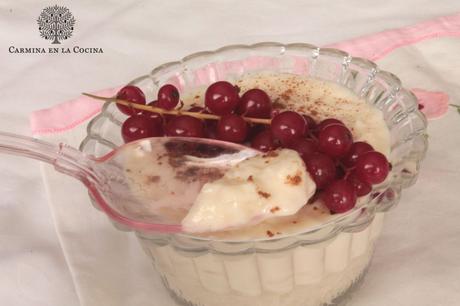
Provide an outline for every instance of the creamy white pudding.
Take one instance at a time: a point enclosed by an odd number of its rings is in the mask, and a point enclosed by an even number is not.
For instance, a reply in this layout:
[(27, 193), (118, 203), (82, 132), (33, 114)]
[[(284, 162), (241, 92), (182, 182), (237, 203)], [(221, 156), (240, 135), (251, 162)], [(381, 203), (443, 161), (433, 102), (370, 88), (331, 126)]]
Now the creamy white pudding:
[(245, 227), (259, 223), (264, 220), (278, 217), (295, 215), (308, 201), (315, 192), (316, 185), (307, 172), (304, 163), (297, 152), (289, 149), (282, 149), (253, 157), (241, 162), (234, 167), (228, 170), (222, 178), (205, 184), (198, 195), (187, 215), (182, 221), (182, 226), (185, 232), (194, 233), (212, 232)]
[[(263, 89), (271, 98), (275, 108), (290, 110), (308, 114), (318, 122), (324, 119), (333, 118), (341, 120), (350, 129), (353, 134), (354, 141), (366, 141), (375, 149), (388, 157), (390, 149), (390, 134), (384, 120), (382, 112), (373, 106), (368, 104), (364, 99), (360, 98), (349, 89), (335, 83), (286, 73), (259, 73), (255, 74), (247, 74), (242, 78), (232, 81), (240, 88), (242, 93), (253, 88)], [(185, 96), (184, 101), (185, 105), (203, 105), (205, 87), (196, 91)]]
[[(364, 141), (370, 144), (378, 151), (388, 156), (390, 148), (390, 136), (381, 112), (358, 97), (348, 89), (334, 83), (287, 74), (279, 74), (265, 73), (261, 74), (248, 75), (234, 82), (241, 88), (241, 93), (252, 88), (259, 88), (267, 92), (276, 107), (292, 110), (308, 114), (318, 121), (328, 118), (335, 118), (344, 122), (351, 131), (355, 141)], [(240, 218), (240, 229), (235, 226), (230, 230), (223, 231), (217, 228), (208, 228), (208, 233), (201, 234), (202, 236), (234, 240), (257, 239), (302, 232), (309, 227), (318, 225), (332, 219), (329, 209), (324, 206), (319, 199), (308, 205), (302, 205), (296, 210), (290, 210), (291, 214), (281, 214), (274, 218), (259, 218), (259, 223), (255, 224), (249, 219)], [(203, 207), (204, 194), (206, 194), (207, 200), (215, 202), (207, 212), (209, 216), (205, 217), (202, 210), (199, 220), (212, 219), (217, 218), (221, 219), (228, 215), (228, 211), (216, 211), (216, 205), (234, 209), (234, 205), (228, 204), (235, 201), (237, 196), (243, 201), (239, 192), (235, 194), (236, 186), (227, 180), (227, 184), (222, 185), (222, 178), (215, 186), (208, 183), (204, 191), (203, 197), (199, 197), (199, 206)], [(260, 207), (260, 197), (255, 194), (253, 189), (239, 190), (248, 195), (254, 194), (252, 210)], [(203, 96), (202, 89), (187, 98), (187, 103), (199, 104)], [(219, 194), (213, 199), (209, 198), (209, 191), (219, 186)], [(367, 201), (367, 197), (358, 199), (358, 206)], [(288, 201), (281, 201), (278, 206), (289, 205)], [(258, 214), (253, 211), (252, 216), (265, 215), (261, 210)], [(245, 175), (250, 177), (249, 171), (258, 171), (250, 167)], [(189, 223), (193, 217), (189, 215), (184, 221)], [(246, 182), (245, 186), (249, 188), (255, 188)], [(272, 185), (269, 189), (275, 191), (276, 187)], [(271, 182), (270, 178), (264, 176), (266, 181)], [(278, 188), (284, 185), (277, 182)], [(191, 215), (197, 212), (192, 208)], [(290, 196), (286, 189), (285, 196)], [(195, 232), (203, 232), (203, 230), (195, 230)], [(247, 203), (241, 204), (247, 208)], [(244, 219), (249, 224), (244, 224)], [(306, 193), (311, 197), (311, 193)], [(225, 229), (224, 225), (221, 229)]]
[[(185, 220), (185, 227), (201, 233), (194, 236), (199, 240), (205, 240), (218, 245), (219, 240), (246, 242), (249, 249), (257, 247), (257, 243), (266, 239), (273, 239), (273, 252), (246, 252), (244, 248), (232, 255), (216, 253), (200, 253), (199, 248), (194, 252), (185, 251), (171, 243), (156, 243), (148, 234), (139, 234), (144, 248), (155, 260), (155, 265), (166, 284), (175, 294), (192, 305), (209, 306), (259, 305), (318, 306), (328, 303), (345, 291), (362, 275), (370, 260), (375, 240), (381, 231), (383, 214), (378, 214), (371, 224), (365, 224), (351, 232), (343, 232), (320, 243), (304, 243), (284, 249), (283, 242), (294, 239), (313, 226), (321, 225), (335, 217), (318, 199), (306, 205), (302, 205), (300, 200), (307, 202), (312, 192), (307, 186), (303, 187), (305, 198), (295, 197), (298, 203), (286, 203), (287, 213), (282, 216), (270, 218), (261, 218), (259, 223), (252, 224), (251, 219), (266, 215), (275, 204), (256, 196), (257, 188), (250, 184), (235, 183), (231, 178), (238, 174), (236, 170), (204, 188), (189, 216)], [(240, 87), (242, 92), (252, 88), (260, 88), (269, 95), (277, 108), (292, 110), (308, 114), (318, 121), (328, 118), (335, 118), (343, 121), (352, 133), (355, 141), (365, 141), (388, 157), (390, 150), (390, 135), (381, 112), (346, 88), (333, 83), (289, 74), (249, 74), (233, 82)], [(143, 161), (127, 162), (132, 170), (132, 180), (140, 184), (148, 177), (159, 173)], [(184, 101), (185, 105), (203, 105), (204, 88), (188, 94)], [(241, 201), (251, 202), (254, 206), (243, 210), (243, 214), (232, 212), (233, 207), (225, 207), (224, 202), (239, 206)], [(267, 184), (263, 192), (274, 194), (279, 190), (287, 193), (279, 185), (275, 186), (264, 176), (260, 180)], [(251, 175), (256, 176), (258, 172), (252, 169), (253, 173), (244, 173), (245, 181)], [(230, 230), (223, 230), (229, 223), (235, 226)], [(356, 205), (361, 205), (366, 199), (361, 197)], [(184, 217), (190, 207), (183, 208)], [(234, 194), (244, 192), (244, 196)], [(213, 216), (222, 220), (212, 220)], [(203, 203), (207, 203), (208, 211)], [(282, 165), (279, 171), (284, 171)], [(177, 240), (183, 239), (178, 235)]]

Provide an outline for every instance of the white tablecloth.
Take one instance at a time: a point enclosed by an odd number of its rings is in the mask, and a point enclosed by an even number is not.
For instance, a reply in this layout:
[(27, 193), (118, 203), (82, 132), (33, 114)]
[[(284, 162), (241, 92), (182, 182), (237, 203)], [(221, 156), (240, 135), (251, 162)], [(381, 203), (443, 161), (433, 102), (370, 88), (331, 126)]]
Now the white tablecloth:
[[(33, 110), (44, 108), (75, 97), (82, 91), (90, 91), (122, 84), (134, 77), (145, 73), (158, 64), (176, 59), (195, 51), (213, 49), (223, 45), (263, 41), (306, 42), (323, 45), (383, 30), (407, 25), (460, 11), (460, 2), (448, 0), (440, 1), (417, 0), (401, 1), (336, 1), (334, 5), (320, 0), (304, 1), (217, 1), (100, 1), (62, 1), (58, 4), (67, 6), (76, 18), (75, 35), (60, 46), (102, 47), (105, 54), (11, 54), (8, 47), (49, 47), (51, 43), (39, 37), (36, 20), (42, 9), (52, 3), (41, 1), (22, 1), (2, 0), (0, 4), (0, 89), (2, 108), (0, 112), (0, 130), (29, 134), (28, 115)], [(441, 150), (438, 143), (438, 149), (429, 154), (427, 164), (436, 166), (426, 169), (417, 185), (403, 194), (403, 204), (390, 214), (369, 275), (362, 289), (356, 294), (353, 305), (380, 306), (394, 305), (441, 306), (460, 305), (460, 272), (460, 223), (455, 222), (456, 216), (460, 216), (460, 190), (432, 181), (441, 178), (443, 183), (458, 177), (458, 170), (448, 166), (459, 156), (460, 146), (457, 135), (450, 135), (452, 147)], [(39, 170), (38, 163), (9, 156), (0, 156), (0, 293), (1, 305), (36, 305), (40, 306), (79, 305), (79, 299), (56, 234)], [(456, 124), (455, 120), (446, 120), (429, 127), (434, 134), (446, 128), (445, 124)], [(451, 79), (452, 87), (459, 79)], [(451, 63), (460, 67), (459, 61)]]

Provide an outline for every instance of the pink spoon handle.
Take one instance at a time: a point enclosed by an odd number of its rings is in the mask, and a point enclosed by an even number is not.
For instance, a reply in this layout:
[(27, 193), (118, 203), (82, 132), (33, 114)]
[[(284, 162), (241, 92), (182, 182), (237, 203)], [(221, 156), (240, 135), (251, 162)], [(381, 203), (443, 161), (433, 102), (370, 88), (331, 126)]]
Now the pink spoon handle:
[(78, 179), (81, 181), (86, 180), (95, 181), (96, 177), (92, 169), (93, 161), (90, 159), (83, 153), (75, 149), (64, 144), (57, 145), (25, 136), (4, 132), (0, 132), (0, 153), (3, 153), (30, 158), (45, 162), (53, 165), (57, 171), (68, 175)]
[(98, 179), (92, 169), (95, 162), (83, 153), (75, 149), (64, 144), (57, 145), (25, 136), (4, 132), (0, 132), (0, 153), (4, 153), (34, 159), (48, 163), (54, 166), (56, 170), (62, 173), (78, 179), (86, 186), (103, 211), (113, 220), (129, 227), (133, 229), (171, 233), (181, 232), (181, 225), (156, 224), (148, 224), (132, 220), (123, 216), (117, 212), (111, 207), (107, 203), (96, 187)]

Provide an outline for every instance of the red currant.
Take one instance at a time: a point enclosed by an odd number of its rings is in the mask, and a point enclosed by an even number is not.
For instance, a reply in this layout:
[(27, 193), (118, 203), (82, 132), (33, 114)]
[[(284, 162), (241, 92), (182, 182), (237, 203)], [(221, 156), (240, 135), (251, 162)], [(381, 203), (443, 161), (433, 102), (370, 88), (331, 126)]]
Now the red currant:
[(169, 136), (195, 137), (204, 137), (204, 129), (203, 122), (199, 119), (189, 116), (183, 115), (173, 117), (167, 124), (166, 127), (166, 135)]
[(310, 155), (315, 153), (318, 149), (317, 148), (317, 143), (314, 141), (310, 139), (301, 138), (294, 141), (288, 145), (288, 148), (297, 151), (301, 157), (304, 161), (307, 160)]
[(301, 115), (303, 116), (307, 124), (308, 129), (312, 131), (317, 127), (317, 125), (315, 121), (311, 116), (305, 114)]
[(318, 139), (319, 141), (319, 150), (333, 157), (340, 157), (345, 155), (350, 149), (353, 143), (352, 133), (344, 125), (338, 124), (330, 124), (323, 128), (319, 133)]
[[(117, 99), (124, 100), (134, 103), (138, 104), (145, 105), (146, 101), (145, 96), (141, 89), (137, 87), (132, 85), (129, 85), (122, 88), (117, 92), (116, 97)], [(133, 115), (139, 113), (140, 111), (134, 108), (127, 106), (119, 104), (117, 104), (118, 109), (123, 113), (127, 115)]]
[(291, 111), (286, 111), (277, 115), (272, 119), (270, 127), (272, 132), (273, 136), (280, 141), (283, 145), (287, 146), (291, 142), (297, 139), (301, 138), (306, 134), (307, 130), (307, 125), (305, 120), (303, 116), (295, 112)]
[(203, 107), (199, 106), (193, 106), (191, 107), (186, 111), (190, 112), (203, 113), (207, 113)]
[(270, 118), (271, 110), (272, 110), (270, 97), (268, 96), (266, 92), (260, 89), (250, 89), (244, 93), (240, 100), (238, 107), (238, 113), (247, 117), (262, 118)]
[(341, 121), (337, 119), (332, 118), (328, 118), (320, 122), (316, 127), (316, 134), (319, 134), (320, 131), (327, 126), (331, 124), (340, 124), (345, 126), (345, 124)]
[[(148, 113), (155, 114), (156, 114), (162, 117), (164, 123), (166, 123), (170, 121), (171, 119), (175, 117), (175, 115), (169, 114), (160, 114), (152, 112), (150, 112)], [(151, 106), (159, 108), (157, 99), (147, 104), (149, 105), (150, 106)], [(155, 115), (150, 115), (151, 117), (155, 117)], [(146, 111), (145, 111), (146, 113), (148, 112)], [(143, 110), (142, 112), (144, 112)]]
[(240, 143), (244, 142), (247, 136), (248, 132), (248, 126), (246, 121), (241, 117), (237, 115), (232, 114), (222, 116), (217, 125), (217, 138), (221, 140), (231, 142)]
[(355, 164), (358, 157), (364, 153), (374, 150), (372, 146), (365, 142), (354, 142), (351, 147), (348, 153), (343, 157), (342, 161), (344, 165), (348, 168), (352, 168)]
[[(217, 125), (217, 120), (206, 119), (204, 120), (205, 136), (206, 138), (217, 139), (216, 131)], [(200, 106), (194, 106), (190, 108), (187, 111), (192, 112), (207, 114), (211, 114), (206, 109)]]
[(351, 173), (347, 178), (346, 180), (352, 184), (358, 197), (366, 195), (371, 192), (372, 188), (372, 186), (365, 182), (364, 182), (357, 177), (354, 173)]
[(157, 120), (151, 118), (147, 116), (141, 114), (137, 114), (132, 116), (125, 120), (123, 124), (121, 129), (122, 137), (125, 142), (129, 142), (140, 139), (145, 138), (152, 137), (163, 136), (163, 127), (161, 123)]
[(330, 184), (325, 190), (322, 194), (322, 199), (324, 203), (332, 212), (337, 213), (343, 213), (350, 210), (355, 207), (357, 198), (356, 193), (352, 184), (345, 180), (339, 180)]
[(251, 143), (251, 147), (252, 147), (257, 150), (264, 152), (268, 152), (268, 151), (276, 149), (278, 147), (276, 143), (270, 130), (268, 129), (267, 129), (259, 133), (252, 139)]
[(207, 88), (205, 95), (205, 104), (208, 109), (214, 114), (219, 115), (223, 115), (230, 114), (234, 111), (238, 104), (239, 100), (238, 89), (230, 83), (225, 81), (220, 81), (214, 83)]
[(175, 108), (179, 102), (180, 95), (178, 90), (175, 86), (170, 84), (166, 84), (161, 87), (158, 92), (157, 97), (157, 102), (156, 106), (163, 109), (170, 110)]
[(371, 185), (378, 184), (385, 180), (389, 172), (389, 165), (388, 161), (384, 155), (380, 153), (375, 151), (374, 151), (364, 153), (358, 157), (356, 161), (355, 166), (354, 172), (359, 179)]
[(322, 189), (333, 180), (336, 178), (336, 166), (333, 160), (328, 156), (324, 154), (320, 153), (316, 153), (309, 155), (305, 161), (306, 167), (312, 178), (315, 182), (317, 186), (317, 189)]
[(204, 120), (205, 132), (205, 134), (206, 138), (217, 139), (217, 129), (218, 121), (216, 120)]
[[(164, 125), (163, 124), (164, 120), (161, 114), (154, 112), (152, 112), (143, 110), (139, 112), (141, 113), (140, 114), (144, 115), (158, 122), (158, 124)], [(156, 100), (147, 104), (148, 106), (152, 106), (156, 107), (157, 100), (156, 102)]]

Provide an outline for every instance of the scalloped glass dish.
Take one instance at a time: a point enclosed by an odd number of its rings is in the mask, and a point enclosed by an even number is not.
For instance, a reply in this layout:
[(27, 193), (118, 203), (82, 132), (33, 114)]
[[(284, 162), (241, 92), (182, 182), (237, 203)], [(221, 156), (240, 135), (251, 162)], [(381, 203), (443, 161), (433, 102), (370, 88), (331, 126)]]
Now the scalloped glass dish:
[[(161, 234), (141, 231), (113, 222), (118, 229), (134, 231), (170, 293), (181, 305), (208, 306), (214, 305), (227, 306), (243, 305), (258, 306), (306, 306), (337, 305), (348, 299), (352, 290), (364, 276), (371, 259), (375, 243), (381, 231), (385, 213), (399, 201), (402, 189), (412, 185), (416, 180), (421, 162), (427, 149), (426, 119), (418, 110), (416, 96), (402, 87), (399, 79), (391, 73), (379, 70), (376, 64), (364, 59), (352, 57), (340, 50), (319, 48), (308, 44), (259, 43), (254, 45), (238, 45), (224, 47), (215, 51), (195, 53), (177, 62), (167, 63), (156, 68), (150, 73), (129, 82), (143, 89), (148, 101), (152, 100), (160, 86), (167, 83), (174, 84), (184, 93), (219, 80), (233, 81), (248, 73), (270, 72), (291, 74), (331, 81), (348, 88), (360, 97), (381, 110), (390, 133), (391, 145), (390, 157), (393, 178), (389, 184), (373, 190), (373, 195), (367, 203), (314, 228), (308, 228), (303, 233), (256, 240), (226, 241), (180, 234)], [(95, 117), (88, 125), (88, 134), (80, 146), (82, 151), (97, 156), (102, 156), (121, 144), (120, 126), (125, 117), (113, 104), (105, 103), (101, 114)]]

